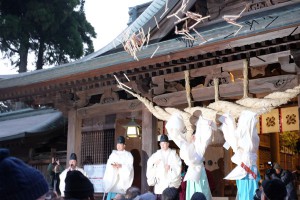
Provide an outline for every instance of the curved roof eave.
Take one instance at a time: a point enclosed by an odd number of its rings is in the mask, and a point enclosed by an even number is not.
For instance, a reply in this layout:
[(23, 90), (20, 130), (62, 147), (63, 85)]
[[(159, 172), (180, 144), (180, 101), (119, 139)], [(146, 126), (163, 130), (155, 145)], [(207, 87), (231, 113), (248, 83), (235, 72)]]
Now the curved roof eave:
[[(148, 7), (134, 22), (118, 35), (115, 39), (99, 50), (84, 57), (78, 60), (68, 63), (56, 66), (46, 69), (38, 70), (11, 75), (4, 75), (0, 76), (0, 82), (3, 81), (16, 78), (26, 79), (26, 76), (30, 75), (31, 76), (38, 76), (42, 73), (46, 71), (56, 71), (60, 74), (59, 70), (60, 71), (64, 71), (65, 67), (70, 67), (93, 59), (94, 58), (98, 57), (102, 54), (111, 50), (117, 46), (120, 45), (123, 38), (124, 33), (132, 33), (137, 31), (147, 24), (151, 24), (148, 26), (151, 30), (156, 27), (156, 23), (149, 23), (149, 21), (153, 20), (154, 22), (153, 16), (155, 16), (159, 11), (164, 12), (164, 7), (166, 3), (167, 0), (153, 0), (153, 1)], [(181, 0), (174, 0), (172, 4), (179, 2)], [(47, 77), (43, 77), (47, 79), (43, 79), (48, 81)], [(17, 84), (12, 84), (13, 87)], [(43, 80), (41, 78), (38, 82)], [(158, 22), (162, 20), (158, 19)]]
[[(121, 64), (122, 63), (127, 63), (135, 61), (134, 58), (124, 51), (101, 56), (96, 59), (86, 59), (85, 61), (79, 60), (75, 62), (66, 64), (51, 68), (18, 74), (13, 77), (0, 79), (0, 89), (13, 87), (30, 85), (31, 84), (44, 82), (67, 76), (71, 76), (77, 74)], [(269, 32), (281, 30), (283, 27), (287, 28), (293, 26), (297, 29), (300, 23), (300, 3), (294, 3), (283, 6), (268, 10), (262, 15), (256, 13), (252, 13), (240, 19), (240, 23), (253, 20), (260, 22), (255, 29), (250, 29), (246, 26), (235, 36), (240, 39), (244, 40), (243, 44), (248, 42), (246, 35), (251, 34), (261, 34), (265, 32)], [(160, 46), (155, 55), (156, 56), (177, 52), (188, 48), (185, 43), (174, 38), (169, 40), (163, 41), (149, 45), (147, 48), (143, 48), (137, 55), (140, 60), (143, 59), (149, 58), (157, 48), (159, 46)], [(207, 42), (203, 46), (209, 45), (216, 42), (223, 40), (236, 31), (236, 27), (223, 21), (216, 24), (212, 24), (201, 28), (201, 33), (203, 37), (207, 38)], [(264, 15), (268, 16), (275, 15), (281, 16), (270, 26), (264, 27), (270, 20), (266, 22)], [(294, 34), (298, 33), (298, 29)]]
[[(113, 49), (115, 46), (120, 45), (123, 38), (124, 33), (133, 33), (143, 28), (146, 30), (146, 28), (152, 30), (157, 26), (153, 16), (157, 15), (161, 16), (164, 12), (166, 13), (163, 16), (165, 17), (180, 0), (175, 0), (168, 3), (168, 12), (165, 11), (165, 5), (168, 0), (154, 0), (143, 13), (129, 26), (120, 34), (112, 41), (104, 47), (99, 50), (80, 59), (73, 62), (60, 65), (51, 68), (26, 72), (18, 74), (14, 74), (13, 76), (4, 76), (0, 77), (0, 82), (6, 82), (7, 84), (0, 84), (0, 88), (15, 86), (23, 83), (19, 82), (17, 83), (13, 80), (18, 79), (26, 82), (25, 80), (30, 81), (26, 84), (45, 81), (50, 79), (57, 78), (60, 76), (66, 75), (65, 72), (69, 71), (68, 75), (72, 75), (71, 70), (72, 69), (66, 70), (66, 68), (71, 68), (76, 65), (84, 63), (87, 61), (91, 61), (93, 63), (92, 59), (100, 56), (100, 55)], [(124, 62), (129, 61), (127, 62), (134, 61), (132, 57), (128, 55), (128, 58), (120, 61)], [(36, 81), (29, 80), (28, 76), (30, 76)], [(104, 58), (104, 64), (107, 64), (107, 59)], [(157, 19), (158, 23), (164, 18), (162, 18)], [(86, 71), (89, 69), (83, 69), (80, 71)], [(94, 68), (89, 65), (88, 63), (88, 67)], [(193, 2), (196, 0), (192, 0), (189, 2)], [(74, 73), (78, 72), (74, 69)], [(41, 76), (41, 73), (46, 74)]]
[[(104, 53), (109, 51), (117, 47), (124, 39), (124, 35), (129, 34), (136, 32), (142, 28), (144, 28), (144, 32), (145, 31), (149, 29), (149, 27), (151, 31), (156, 25), (156, 23), (150, 23), (150, 21), (154, 21), (153, 17), (157, 14), (161, 13), (161, 15), (164, 11), (167, 0), (153, 0), (153, 1), (143, 13), (130, 25), (123, 31), (114, 39), (109, 43), (105, 46), (99, 50), (86, 56), (79, 60), (84, 61), (89, 60), (99, 56)], [(171, 2), (168, 4), (172, 3), (171, 7), (172, 6), (173, 6), (181, 0), (176, 0)], [(157, 18), (158, 22), (162, 20), (161, 18)]]

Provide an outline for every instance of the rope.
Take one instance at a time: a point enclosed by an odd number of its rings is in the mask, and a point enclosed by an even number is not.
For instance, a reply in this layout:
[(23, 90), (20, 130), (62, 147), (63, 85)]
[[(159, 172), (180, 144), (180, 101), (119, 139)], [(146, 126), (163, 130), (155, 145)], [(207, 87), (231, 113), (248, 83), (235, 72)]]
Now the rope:
[(190, 83), (189, 76), (189, 72), (187, 69), (185, 72), (184, 70), (185, 79), (185, 83), (186, 95), (189, 109), (190, 107), (191, 109), (192, 104), (191, 106), (191, 92)]
[(243, 98), (247, 98), (248, 96), (249, 84), (248, 75), (248, 71), (249, 61), (248, 59), (244, 59), (243, 62), (243, 78), (244, 76), (243, 83), (243, 89), (244, 93)]
[(215, 102), (218, 101), (219, 101), (219, 79), (218, 78), (214, 78), (213, 80), (214, 84), (215, 98)]

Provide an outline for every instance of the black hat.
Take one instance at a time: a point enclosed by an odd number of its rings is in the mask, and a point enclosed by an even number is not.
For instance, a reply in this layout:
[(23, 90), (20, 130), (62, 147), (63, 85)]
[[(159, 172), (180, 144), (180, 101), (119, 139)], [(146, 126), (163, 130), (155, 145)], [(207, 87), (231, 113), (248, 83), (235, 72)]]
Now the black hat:
[(76, 170), (72, 170), (74, 171), (68, 171), (66, 176), (65, 183), (65, 198), (68, 199), (70, 198), (83, 199), (91, 197), (94, 195), (94, 189), (93, 185), (87, 177), (83, 175), (80, 171)]
[(70, 160), (76, 160), (77, 162), (77, 155), (75, 153), (71, 153), (70, 158)]
[(21, 200), (30, 200), (37, 199), (47, 193), (49, 189), (48, 184), (41, 172), (34, 168), (26, 164), (21, 160), (15, 157), (10, 156), (10, 151), (7, 149), (0, 148), (0, 200), (11, 200), (16, 199)]
[(117, 139), (117, 143), (120, 144), (118, 143), (122, 144), (125, 144), (125, 138), (123, 136), (119, 136)]
[(168, 136), (164, 134), (162, 134), (160, 138), (160, 142), (169, 142)]
[(274, 199), (276, 196), (276, 199), (284, 199), (286, 197), (287, 193), (286, 188), (284, 184), (281, 180), (277, 179), (273, 179), (271, 180), (264, 180), (262, 183), (263, 190), (264, 194), (269, 198), (267, 199)]

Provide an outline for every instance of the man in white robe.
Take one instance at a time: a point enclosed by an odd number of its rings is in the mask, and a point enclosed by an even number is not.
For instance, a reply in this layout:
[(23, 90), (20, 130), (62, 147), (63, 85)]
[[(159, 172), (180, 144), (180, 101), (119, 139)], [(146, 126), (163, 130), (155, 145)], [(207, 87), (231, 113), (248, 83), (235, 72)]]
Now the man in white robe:
[(125, 144), (125, 139), (123, 136), (119, 136), (117, 140), (117, 147), (116, 145), (117, 150), (113, 150), (109, 157), (108, 161), (107, 161), (105, 173), (103, 179), (103, 184), (105, 193), (108, 193), (107, 198), (107, 200), (110, 200), (116, 196), (116, 194), (125, 194), (127, 189), (132, 185), (134, 175), (133, 164), (133, 157), (131, 153), (125, 150), (126, 145)]
[(69, 167), (64, 170), (59, 176), (60, 177), (60, 181), (59, 188), (61, 192), (61, 196), (63, 197), (66, 195), (64, 194), (65, 188), (65, 182), (66, 176), (68, 171), (72, 171), (75, 170), (79, 171), (86, 176), (87, 176), (86, 172), (81, 168), (80, 169), (77, 165), (77, 155), (75, 153), (71, 153), (69, 163)]
[(251, 111), (244, 110), (241, 114), (239, 118), (237, 126), (236, 127), (235, 119), (228, 113), (221, 116), (219, 120), (222, 124), (221, 130), (223, 131), (226, 142), (233, 150), (234, 154), (231, 159), (233, 163), (237, 165), (224, 179), (232, 180), (236, 180), (236, 184), (238, 189), (237, 193), (238, 199), (248, 200), (252, 200), (256, 190), (258, 187), (258, 182), (260, 178), (259, 171), (256, 164), (257, 162), (257, 154), (259, 146), (259, 138), (256, 127), (257, 123), (257, 114)]
[(173, 187), (178, 188), (181, 183), (181, 161), (175, 150), (169, 148), (169, 143), (168, 136), (163, 134), (160, 138), (160, 145), (161, 149), (151, 155), (147, 162), (147, 173), (146, 171), (147, 181), (149, 186), (154, 186), (154, 192), (159, 198), (164, 190), (169, 187)]
[(204, 165), (203, 164), (205, 151), (211, 140), (213, 130), (216, 129), (216, 125), (212, 121), (204, 119), (200, 116), (197, 122), (195, 134), (193, 134), (192, 140), (188, 141), (184, 135), (185, 131), (185, 126), (182, 119), (181, 115), (175, 113), (171, 117), (166, 124), (166, 128), (169, 134), (172, 139), (180, 149), (180, 157), (185, 163), (188, 167), (184, 180), (187, 181), (186, 192), (186, 200), (191, 199), (192, 195), (196, 192), (202, 192), (205, 196), (207, 200), (211, 200), (212, 197)]

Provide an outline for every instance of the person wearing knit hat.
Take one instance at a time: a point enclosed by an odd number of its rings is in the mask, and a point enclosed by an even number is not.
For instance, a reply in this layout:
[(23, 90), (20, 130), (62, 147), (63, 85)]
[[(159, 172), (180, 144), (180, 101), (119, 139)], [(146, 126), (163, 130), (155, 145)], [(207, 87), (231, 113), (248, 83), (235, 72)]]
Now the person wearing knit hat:
[(192, 195), (191, 200), (207, 200), (205, 196), (202, 192), (196, 192)]
[(64, 194), (65, 188), (65, 181), (67, 174), (68, 171), (80, 171), (83, 175), (87, 176), (86, 172), (81, 168), (80, 169), (77, 165), (77, 155), (75, 153), (71, 153), (70, 156), (69, 163), (69, 167), (62, 172), (59, 176), (60, 180), (59, 188), (61, 193), (61, 196), (63, 197), (66, 195)]
[(271, 180), (264, 180), (262, 183), (262, 192), (261, 199), (264, 200), (285, 200), (287, 195), (287, 191), (286, 191), (284, 183), (281, 180), (277, 179), (273, 179)]
[(147, 192), (145, 193), (137, 196), (132, 200), (156, 200), (156, 196), (151, 192)]
[(294, 200), (297, 199), (297, 195), (295, 187), (293, 183), (293, 177), (292, 173), (288, 170), (284, 170), (278, 163), (274, 163), (273, 167), (275, 170), (276, 176), (280, 178), (280, 179), (284, 184), (286, 188), (288, 199)]
[(130, 187), (133, 181), (134, 174), (133, 165), (133, 157), (131, 153), (125, 150), (126, 146), (125, 143), (125, 139), (122, 135), (117, 138), (117, 144), (116, 146), (117, 150), (113, 150), (109, 157), (107, 161), (105, 172), (103, 178), (103, 182), (104, 192), (107, 193), (107, 200), (110, 200), (114, 198), (118, 193), (121, 194), (125, 194), (126, 190)]
[(147, 162), (147, 170), (146, 172), (147, 182), (149, 186), (154, 186), (154, 194), (156, 194), (157, 198), (160, 199), (163, 192), (166, 188), (170, 187), (179, 188), (181, 181), (181, 160), (174, 149), (169, 148), (169, 140), (167, 135), (162, 134), (160, 138), (160, 149), (150, 156)]
[(179, 193), (177, 188), (173, 187), (169, 187), (165, 189), (164, 188), (164, 192), (163, 190), (161, 197), (161, 200), (179, 200)]
[(17, 158), (10, 156), (9, 149), (0, 148), (0, 200), (35, 200), (44, 198), (46, 194), (49, 190), (48, 184), (44, 177), (39, 171), (32, 167), (26, 164), (21, 160)]
[(88, 178), (79, 171), (77, 170), (73, 170), (75, 171), (68, 171), (67, 174), (65, 181), (65, 200), (72, 199), (83, 200), (87, 199), (92, 200), (94, 199), (94, 189), (93, 185)]
[(127, 199), (133, 199), (137, 196), (142, 194), (141, 193), (140, 188), (139, 188), (135, 186), (133, 186), (129, 187), (126, 191), (125, 196)]

